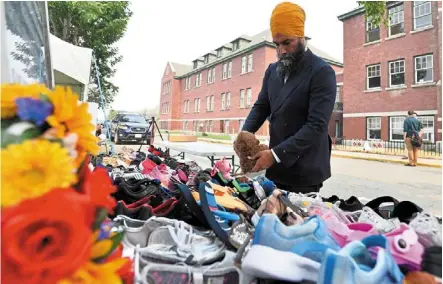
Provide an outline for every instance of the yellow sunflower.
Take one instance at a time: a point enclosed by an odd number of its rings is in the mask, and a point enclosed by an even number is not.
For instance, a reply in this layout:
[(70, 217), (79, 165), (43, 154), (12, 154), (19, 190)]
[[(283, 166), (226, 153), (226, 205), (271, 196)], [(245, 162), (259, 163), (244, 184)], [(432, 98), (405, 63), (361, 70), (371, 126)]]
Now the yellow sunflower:
[(3, 84), (1, 88), (1, 118), (10, 118), (15, 116), (16, 112), (16, 107), (15, 100), (18, 98), (39, 98), (41, 93), (48, 93), (48, 90), (45, 85), (39, 84), (24, 85), (16, 84)]
[(81, 268), (76, 271), (72, 277), (59, 281), (58, 284), (72, 284), (76, 283), (103, 284), (103, 283), (110, 284), (122, 284), (122, 279), (118, 274), (118, 270), (126, 264), (128, 260), (123, 258), (119, 258), (112, 261), (101, 264), (97, 264), (93, 262), (88, 262), (84, 264)]
[(1, 149), (1, 159), (2, 163), (1, 172), (1, 206), (9, 206), (17, 204), (23, 200), (34, 198), (41, 196), (55, 188), (66, 188), (76, 182), (76, 178), (73, 158), (69, 154), (67, 150), (57, 143), (52, 143), (46, 140), (28, 140), (21, 144), (11, 144), (5, 149)]
[(88, 105), (85, 103), (80, 103), (78, 95), (74, 94), (70, 89), (58, 86), (53, 91), (49, 92), (48, 96), (54, 108), (53, 114), (47, 117), (47, 122), (56, 129), (57, 136), (60, 138), (64, 138), (69, 133), (76, 133), (78, 137), (77, 147), (78, 157), (75, 161), (77, 166), (85, 157), (87, 153), (96, 154), (99, 150), (97, 137), (93, 134), (96, 127), (91, 123), (92, 117), (88, 111)]

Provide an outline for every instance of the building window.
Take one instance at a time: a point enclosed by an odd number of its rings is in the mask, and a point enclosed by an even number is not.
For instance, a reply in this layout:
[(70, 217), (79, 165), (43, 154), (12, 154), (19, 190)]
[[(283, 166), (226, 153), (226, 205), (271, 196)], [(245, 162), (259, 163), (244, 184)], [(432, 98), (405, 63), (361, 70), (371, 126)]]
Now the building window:
[(196, 78), (195, 82), (195, 86), (196, 88), (201, 86), (202, 82), (202, 75), (203, 73), (201, 72), (197, 74), (196, 73), (195, 80)]
[(230, 78), (232, 77), (232, 62), (231, 60), (228, 64), (228, 72), (227, 77)]
[(390, 133), (389, 140), (392, 141), (403, 141), (404, 133), (404, 127), (403, 129), (405, 118), (407, 117), (401, 116), (397, 116), (395, 117), (390, 117), (390, 124), (389, 129), (390, 127)]
[(213, 122), (211, 119), (209, 122), (209, 132), (213, 132)]
[(392, 35), (400, 34), (404, 32), (404, 11), (403, 4), (396, 6), (389, 9), (389, 25), (390, 23), (389, 30), (389, 36), (394, 36)]
[(246, 72), (247, 57), (245, 56), (243, 56), (241, 60), (241, 74), (247, 73)]
[(185, 90), (189, 90), (191, 87), (191, 78), (193, 77), (189, 77), (185, 79)]
[(242, 131), (245, 121), (246, 120), (241, 119), (243, 120), (239, 120), (239, 131)]
[(185, 132), (188, 128), (188, 121), (184, 121), (183, 124), (183, 129)]
[[(187, 99), (184, 103), (184, 113), (189, 113), (189, 111), (190, 101), (188, 100)], [(195, 103), (195, 100), (194, 101)]]
[(227, 77), (227, 68), (228, 64), (226, 63), (224, 63), (222, 69), (223, 67), (222, 72), (222, 79), (226, 79)]
[(198, 65), (198, 62), (196, 61), (194, 61), (193, 65), (193, 69), (197, 69)]
[(225, 120), (224, 127), (224, 133), (225, 133), (229, 134), (230, 132), (229, 133), (230, 127), (230, 122), (229, 120)]
[(213, 94), (211, 97), (210, 106), (210, 110), (213, 111), (214, 111), (215, 100), (215, 96)]
[(415, 82), (416, 84), (420, 84), (429, 82), (433, 82), (433, 55), (431, 54), (432, 55), (427, 55), (415, 57)]
[(376, 64), (376, 65), (367, 66), (367, 89), (373, 89), (380, 88), (381, 86), (380, 66), (380, 64)]
[(216, 82), (215, 81), (215, 67), (213, 68), (208, 70), (207, 77), (207, 82), (208, 84)]
[(249, 87), (246, 91), (247, 96), (246, 97), (246, 106), (249, 107), (251, 106), (252, 102), (252, 89), (250, 88)]
[(194, 99), (194, 112), (200, 112), (200, 100), (201, 99), (198, 98)]
[(221, 110), (224, 110), (225, 108), (225, 93), (222, 93), (221, 96)]
[(389, 62), (389, 75), (390, 85), (391, 87), (396, 86), (404, 85), (405, 83), (405, 61), (403, 60), (397, 60), (399, 61)]
[(171, 89), (171, 83), (172, 82), (168, 81), (164, 83), (163, 84), (163, 94), (167, 94), (170, 93)]
[(413, 14), (414, 19), (413, 20), (414, 26), (414, 30), (427, 27), (432, 25), (431, 1), (414, 1)]
[(253, 66), (253, 54), (249, 54), (248, 57), (247, 72), (252, 72)]
[(340, 138), (343, 137), (343, 122), (340, 120), (336, 120), (335, 123), (335, 136), (336, 138)]
[(435, 136), (434, 135), (434, 116), (417, 116), (417, 119), (422, 123), (423, 129), (423, 135), (422, 137), (424, 141), (426, 141), (434, 143)]
[(195, 77), (195, 88), (199, 86), (199, 74), (196, 74)]
[(366, 43), (377, 41), (380, 39), (380, 30), (379, 26), (375, 26), (375, 25), (371, 23), (371, 19), (369, 17), (366, 21)]
[(235, 51), (239, 49), (240, 47), (240, 42), (239, 41), (235, 41), (234, 43), (233, 41), (232, 47), (233, 45), (232, 50), (233, 51)]
[(340, 88), (338, 85), (336, 88), (336, 102), (340, 102), (341, 98), (340, 97)]
[(231, 93), (229, 92), (227, 93), (226, 94), (226, 110), (229, 110), (230, 109)]
[(242, 89), (240, 91), (240, 108), (244, 108), (245, 106), (245, 91), (246, 90)]
[(367, 120), (367, 139), (370, 140), (380, 140), (381, 138), (381, 117), (368, 117)]
[(210, 111), (210, 96), (207, 96), (206, 99), (206, 111)]
[(219, 58), (223, 56), (223, 49), (218, 49), (217, 52), (217, 58)]

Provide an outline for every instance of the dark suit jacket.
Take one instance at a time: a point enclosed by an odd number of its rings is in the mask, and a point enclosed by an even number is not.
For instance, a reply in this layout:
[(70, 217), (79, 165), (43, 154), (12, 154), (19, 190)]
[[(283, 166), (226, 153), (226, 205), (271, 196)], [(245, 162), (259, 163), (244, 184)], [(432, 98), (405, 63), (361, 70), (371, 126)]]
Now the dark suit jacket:
[(334, 70), (323, 60), (315, 55), (308, 49), (301, 61), (298, 70), (290, 75), (285, 85), (276, 72), (277, 63), (272, 63), (266, 70), (261, 90), (255, 103), (243, 126), (243, 130), (255, 133), (262, 125), (267, 118), (270, 123), (270, 147), (281, 161), (267, 170), (266, 176), (276, 183), (285, 185), (300, 186), (318, 185), (331, 176), (330, 158), (331, 154), (331, 139), (328, 134), (328, 125), (334, 106), (336, 95), (336, 80)]

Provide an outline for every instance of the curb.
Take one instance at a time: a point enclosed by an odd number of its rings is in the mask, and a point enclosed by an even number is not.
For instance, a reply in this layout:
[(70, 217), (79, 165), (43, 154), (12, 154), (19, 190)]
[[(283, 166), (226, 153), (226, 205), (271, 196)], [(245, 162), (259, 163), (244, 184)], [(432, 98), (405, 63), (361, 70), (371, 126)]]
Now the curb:
[[(405, 164), (405, 161), (398, 161), (389, 159), (385, 159), (369, 157), (365, 157), (353, 156), (337, 154), (332, 153), (332, 156), (342, 158), (355, 159), (373, 161), (385, 163), (401, 164)], [(438, 165), (422, 163), (419, 162), (417, 165), (420, 166), (434, 168), (442, 168), (442, 165)]]

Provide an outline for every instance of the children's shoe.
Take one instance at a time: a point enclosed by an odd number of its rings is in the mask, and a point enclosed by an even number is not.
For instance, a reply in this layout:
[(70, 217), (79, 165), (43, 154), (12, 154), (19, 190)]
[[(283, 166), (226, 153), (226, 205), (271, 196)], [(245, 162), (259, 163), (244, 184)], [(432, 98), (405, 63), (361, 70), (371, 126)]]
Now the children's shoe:
[(419, 241), (424, 247), (437, 246), (441, 246), (442, 242), (442, 227), (437, 218), (429, 213), (423, 212), (417, 215), (409, 224), (411, 228), (413, 228), (419, 237)]
[(418, 237), (415, 231), (403, 222), (399, 228), (384, 235), (388, 239), (392, 254), (397, 264), (407, 267), (410, 271), (420, 270), (420, 266), (422, 261), (422, 256), (424, 251), (424, 247), (418, 242)]
[(338, 251), (340, 248), (328, 232), (326, 226), (319, 216), (310, 217), (304, 224), (292, 226), (285, 226), (275, 214), (264, 214), (260, 219), (257, 225), (251, 247), (248, 251), (242, 263), (242, 270), (247, 274), (266, 279), (275, 279), (289, 281), (301, 281), (303, 280), (316, 281), (321, 260), (326, 248)]
[(335, 218), (325, 219), (325, 223), (327, 224), (329, 232), (341, 247), (343, 247), (347, 244), (353, 241), (359, 241), (365, 238), (370, 236), (379, 234), (373, 225), (365, 223), (344, 224)]
[[(388, 240), (383, 235), (376, 235), (365, 238), (361, 241), (355, 241), (350, 243), (338, 252), (328, 250), (322, 263), (318, 280), (318, 283), (329, 284), (401, 284), (404, 277), (390, 252), (390, 248)], [(376, 258), (372, 258), (370, 251), (374, 247), (378, 247)]]
[(229, 162), (229, 161), (224, 158), (223, 158), (220, 160), (216, 161), (212, 171), (211, 174), (212, 178), (213, 177), (218, 173), (220, 174), (222, 179), (227, 182), (228, 182), (234, 178), (231, 176), (231, 172), (232, 168)]

